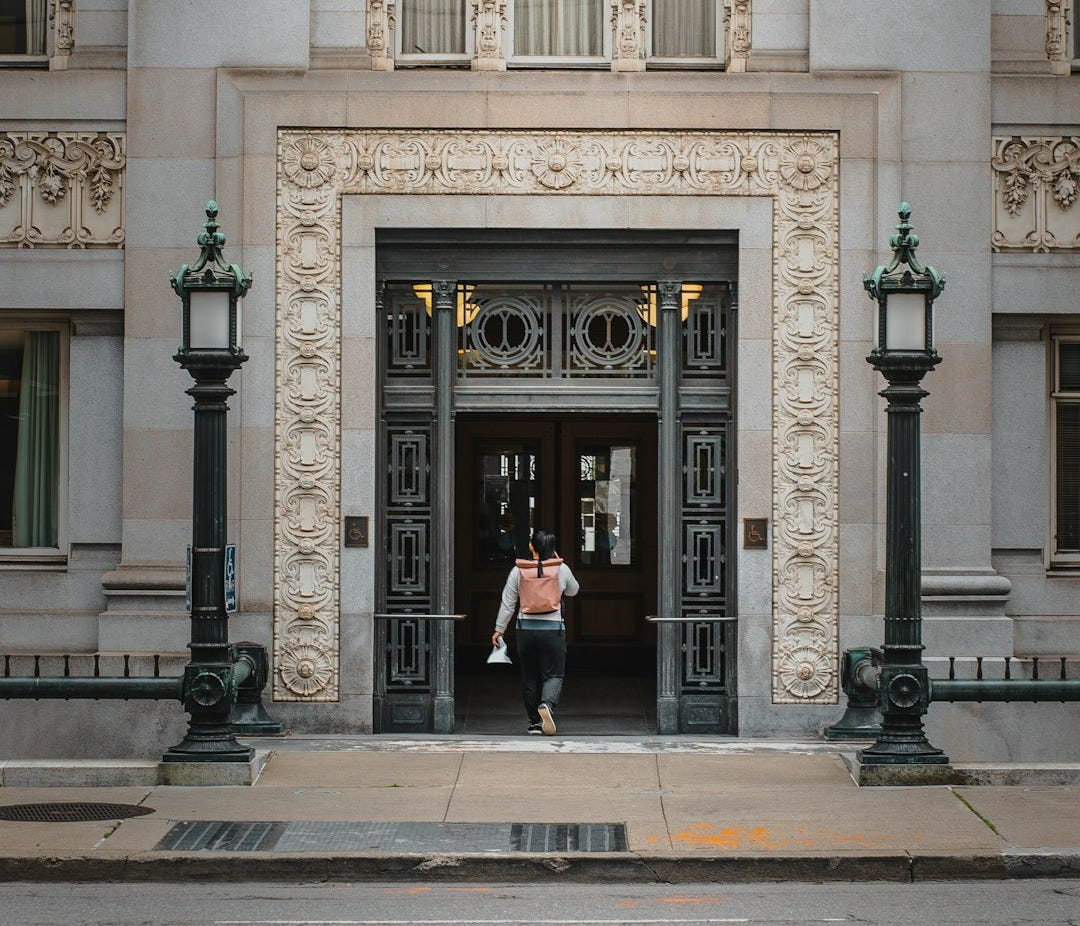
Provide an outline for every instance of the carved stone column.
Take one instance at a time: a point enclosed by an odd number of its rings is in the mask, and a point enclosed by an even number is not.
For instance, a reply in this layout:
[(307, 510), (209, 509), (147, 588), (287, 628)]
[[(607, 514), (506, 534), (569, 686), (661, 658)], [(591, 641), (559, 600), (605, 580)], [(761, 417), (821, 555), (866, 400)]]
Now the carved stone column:
[(644, 0), (612, 0), (612, 16), (613, 36), (611, 69), (616, 72), (635, 71), (644, 71), (646, 67), (646, 38), (645, 31), (646, 17)]
[(752, 21), (751, 0), (725, 0), (725, 67), (728, 72), (745, 72), (751, 44), (751, 25)]
[(50, 69), (57, 70), (67, 69), (74, 46), (74, 36), (75, 4), (74, 0), (51, 0), (49, 18), (53, 26), (54, 38), (52, 55), (50, 59)]
[(1071, 57), (1069, 37), (1069, 27), (1071, 19), (1073, 0), (1046, 0), (1046, 52), (1051, 65), (1052, 73), (1068, 75), (1071, 71)]
[(475, 56), (472, 62), (472, 69), (480, 71), (501, 71), (507, 69), (505, 34), (507, 25), (506, 10), (507, 5), (506, 0), (472, 0), (473, 15), (472, 20), (475, 30)]
[(394, 0), (368, 0), (367, 19), (367, 45), (371, 60), (371, 70), (386, 71), (394, 70), (394, 29), (396, 24)]

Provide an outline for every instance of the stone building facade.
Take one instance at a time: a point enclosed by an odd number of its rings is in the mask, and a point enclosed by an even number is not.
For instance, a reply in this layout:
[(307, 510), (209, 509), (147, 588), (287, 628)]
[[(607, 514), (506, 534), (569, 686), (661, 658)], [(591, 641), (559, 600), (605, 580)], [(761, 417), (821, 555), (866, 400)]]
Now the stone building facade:
[[(230, 535), (239, 547), (239, 603), (231, 637), (264, 643), (272, 653), (272, 712), (297, 732), (451, 731), (455, 661), (490, 634), (494, 602), (484, 545), (503, 531), (519, 544), (531, 516), (558, 525), (597, 594), (576, 606), (573, 643), (657, 663), (655, 722), (662, 733), (808, 736), (839, 716), (841, 651), (881, 642), (884, 605), (885, 416), (869, 354), (873, 316), (861, 277), (884, 260), (899, 201), (910, 201), (923, 257), (948, 277), (935, 322), (941, 365), (927, 380), (923, 420), (923, 630), (933, 674), (983, 658), (987, 673), (1080, 652), (1080, 79), (1080, 53), (1070, 0), (968, 0), (898, 4), (861, 0), (600, 0), (533, 4), (580, 17), (555, 27), (522, 0), (442, 2), (438, 22), (409, 0), (236, 0), (228, 5), (157, 0), (0, 3), (0, 380), (11, 409), (6, 444), (25, 445), (30, 361), (50, 364), (52, 440), (27, 446), (40, 489), (12, 450), (0, 490), (18, 501), (34, 493), (45, 524), (32, 536), (0, 523), (0, 645), (9, 673), (88, 660), (181, 663), (188, 634), (184, 563), (191, 513), (191, 417), (187, 375), (174, 364), (179, 308), (167, 276), (192, 258), (206, 200), (217, 200), (229, 257), (255, 276), (244, 306), (244, 364), (230, 411)], [(156, 754), (183, 725), (173, 704), (10, 703), (1, 737), (7, 754), (92, 754), (106, 729), (124, 752)], [(930, 738), (954, 758), (1077, 758), (1075, 705), (933, 705)], [(596, 538), (604, 518), (625, 550), (600, 562)], [(345, 517), (368, 518), (369, 545), (346, 545)], [(746, 523), (765, 519), (765, 547), (747, 542)], [(42, 744), (29, 720), (47, 718), (58, 736)], [(455, 629), (422, 615), (468, 613)], [(649, 624), (647, 614), (696, 622)]]

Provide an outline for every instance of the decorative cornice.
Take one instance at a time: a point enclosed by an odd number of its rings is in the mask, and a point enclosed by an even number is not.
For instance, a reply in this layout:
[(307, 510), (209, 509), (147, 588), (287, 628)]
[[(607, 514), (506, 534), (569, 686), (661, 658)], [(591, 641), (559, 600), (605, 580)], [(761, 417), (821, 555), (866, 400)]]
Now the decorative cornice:
[(994, 180), (993, 199), (993, 250), (998, 251), (1016, 249), (1038, 253), (1080, 250), (1080, 207), (1074, 207), (1080, 192), (1080, 138), (1073, 136), (1007, 136), (993, 138), (992, 168)]
[(772, 627), (773, 698), (776, 703), (836, 703), (838, 691), (838, 343), (839, 165), (838, 135), (826, 132), (564, 132), (281, 130), (278, 137), (277, 284), (277, 389), (276, 393), (274, 695), (277, 700), (325, 701), (338, 699), (341, 370), (341, 196), (363, 194), (749, 196), (769, 197), (773, 203), (773, 604)]
[(0, 247), (58, 247), (77, 248), (99, 246), (122, 247), (124, 242), (124, 200), (125, 136), (120, 133), (92, 132), (0, 132)]

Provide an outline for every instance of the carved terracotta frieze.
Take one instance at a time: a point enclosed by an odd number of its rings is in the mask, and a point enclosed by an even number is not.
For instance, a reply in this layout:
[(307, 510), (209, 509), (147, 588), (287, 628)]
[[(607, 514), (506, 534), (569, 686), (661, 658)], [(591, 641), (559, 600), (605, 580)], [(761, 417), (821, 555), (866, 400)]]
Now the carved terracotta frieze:
[(0, 132), (0, 245), (11, 247), (58, 247), (77, 248), (97, 246), (122, 247), (124, 242), (124, 198), (125, 138), (124, 134), (101, 132)]
[(777, 703), (836, 703), (838, 683), (838, 137), (835, 133), (697, 132), (692, 133), (282, 130), (278, 138), (276, 451), (274, 695), (278, 700), (323, 701), (337, 699), (339, 678), (339, 528), (341, 509), (341, 195), (592, 195), (759, 196), (773, 202), (772, 407), (774, 520), (772, 629), (773, 697)]
[(1009, 136), (994, 138), (992, 164), (994, 179), (993, 250), (1023, 250), (1039, 253), (1080, 249), (1080, 206), (1075, 206), (1080, 190), (1080, 136)]

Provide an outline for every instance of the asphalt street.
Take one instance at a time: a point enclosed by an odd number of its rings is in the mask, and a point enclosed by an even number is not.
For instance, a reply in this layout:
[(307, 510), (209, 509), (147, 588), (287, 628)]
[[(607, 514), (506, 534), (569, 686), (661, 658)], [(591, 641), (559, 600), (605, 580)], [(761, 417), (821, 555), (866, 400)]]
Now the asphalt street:
[(556, 885), (390, 883), (313, 885), (280, 883), (194, 884), (0, 884), (0, 925), (5, 926), (466, 926), (572, 926), (640, 926), (726, 924), (785, 926), (840, 923), (876, 926), (1075, 926), (1080, 922), (1080, 880), (1037, 880), (1029, 881), (828, 884)]

